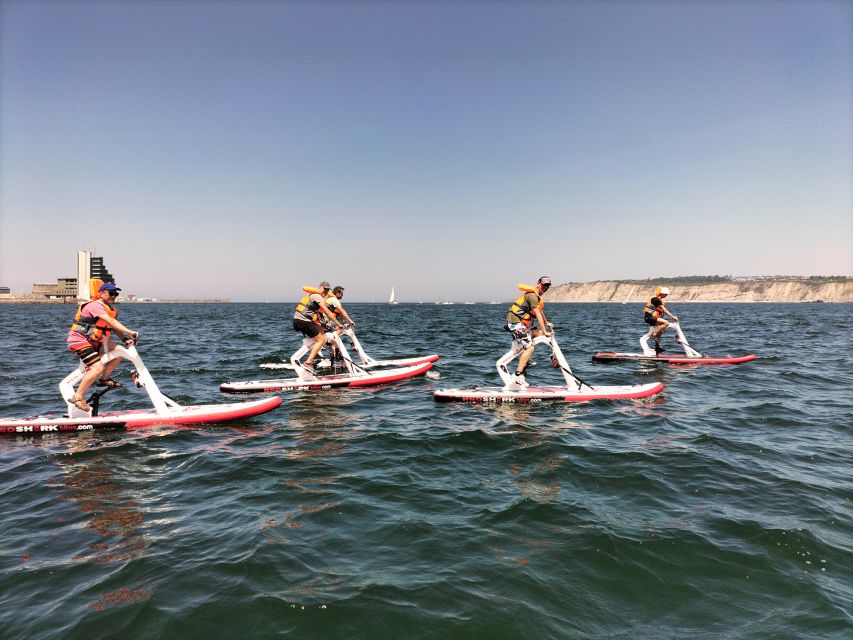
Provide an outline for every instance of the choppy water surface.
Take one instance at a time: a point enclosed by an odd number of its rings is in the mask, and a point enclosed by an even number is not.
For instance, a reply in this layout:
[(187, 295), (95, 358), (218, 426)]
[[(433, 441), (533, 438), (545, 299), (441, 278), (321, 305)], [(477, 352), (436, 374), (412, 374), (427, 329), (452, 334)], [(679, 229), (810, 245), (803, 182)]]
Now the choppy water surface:
[[(0, 637), (5, 639), (134, 638), (853, 638), (853, 418), (850, 305), (673, 305), (692, 343), (712, 354), (757, 352), (758, 361), (733, 367), (593, 365), (589, 356), (596, 350), (635, 350), (643, 328), (638, 305), (548, 305), (566, 356), (579, 375), (592, 383), (664, 382), (664, 395), (647, 401), (491, 407), (434, 403), (431, 391), (442, 386), (499, 384), (493, 362), (507, 347), (502, 305), (348, 305), (365, 348), (375, 358), (440, 352), (436, 375), (373, 389), (288, 394), (282, 407), (264, 416), (225, 426), (0, 438)], [(223, 401), (218, 382), (288, 374), (258, 367), (287, 357), (299, 344), (290, 327), (291, 305), (151, 305), (123, 305), (120, 319), (143, 332), (139, 350), (162, 389), (185, 404)], [(22, 417), (62, 409), (56, 384), (76, 363), (63, 344), (71, 306), (0, 306), (0, 414)], [(105, 397), (111, 408), (144, 406), (145, 394), (129, 387)], [(541, 348), (528, 377), (533, 382), (558, 382)], [(125, 364), (120, 379), (130, 386)]]

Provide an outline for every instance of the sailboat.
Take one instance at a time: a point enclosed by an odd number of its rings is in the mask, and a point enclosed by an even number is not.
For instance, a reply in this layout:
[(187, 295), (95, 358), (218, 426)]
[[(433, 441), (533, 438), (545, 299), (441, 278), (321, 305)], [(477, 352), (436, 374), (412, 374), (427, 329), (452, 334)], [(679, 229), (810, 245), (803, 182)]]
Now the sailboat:
[(392, 287), (389, 299), (389, 304), (398, 304), (400, 303), (396, 300), (395, 293), (395, 289), (393, 285), (392, 286)]
[(635, 285), (633, 289), (629, 292), (625, 300), (622, 304), (627, 304), (631, 297), (637, 289), (639, 285)]

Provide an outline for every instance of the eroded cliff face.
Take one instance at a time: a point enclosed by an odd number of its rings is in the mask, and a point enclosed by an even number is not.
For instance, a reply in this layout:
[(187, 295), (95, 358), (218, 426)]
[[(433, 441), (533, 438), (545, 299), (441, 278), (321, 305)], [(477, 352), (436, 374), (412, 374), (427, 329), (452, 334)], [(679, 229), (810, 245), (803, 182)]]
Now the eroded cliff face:
[(690, 285), (670, 285), (663, 281), (657, 284), (643, 285), (628, 282), (604, 281), (556, 285), (545, 294), (544, 299), (550, 302), (608, 302), (621, 303), (627, 300), (634, 303), (645, 302), (652, 296), (657, 285), (668, 286), (671, 292), (667, 299), (669, 303), (680, 302), (812, 302), (818, 300), (825, 302), (853, 302), (853, 279), (849, 278), (844, 281), (770, 280), (715, 283)]

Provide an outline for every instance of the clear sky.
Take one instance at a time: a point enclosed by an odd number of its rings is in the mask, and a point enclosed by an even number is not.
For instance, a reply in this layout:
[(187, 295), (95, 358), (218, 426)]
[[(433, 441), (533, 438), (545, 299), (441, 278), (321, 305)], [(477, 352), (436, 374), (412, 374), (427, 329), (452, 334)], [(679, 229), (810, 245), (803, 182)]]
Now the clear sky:
[(75, 275), (76, 249), (92, 247), (128, 293), (146, 296), (226, 296), (248, 300), (295, 300), (302, 285), (325, 279), (347, 286), (348, 300), (381, 300), (395, 284), (400, 300), (486, 300), (512, 297), (516, 284), (547, 274), (556, 282), (703, 274), (852, 274), (853, 263), (853, 3), (845, 1), (583, 2), (360, 2), (0, 0), (0, 284), (27, 293), (32, 283)]

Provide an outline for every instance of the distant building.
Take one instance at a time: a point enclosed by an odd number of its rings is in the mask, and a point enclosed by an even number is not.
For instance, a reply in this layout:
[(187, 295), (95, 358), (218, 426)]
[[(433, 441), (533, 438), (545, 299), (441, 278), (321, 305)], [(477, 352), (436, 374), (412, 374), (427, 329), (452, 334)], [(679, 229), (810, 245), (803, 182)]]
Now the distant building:
[(54, 283), (35, 283), (32, 287), (32, 294), (54, 299), (72, 300), (77, 298), (77, 278), (60, 278)]
[(89, 280), (93, 278), (98, 278), (106, 282), (116, 283), (113, 275), (109, 272), (104, 264), (103, 257), (96, 256), (92, 256), (91, 251), (82, 250), (77, 252), (77, 288), (76, 297), (81, 300), (85, 300), (89, 298)]
[(109, 273), (104, 264), (102, 257), (92, 256), (90, 259), (90, 277), (100, 279), (105, 282), (115, 283), (114, 277)]
[(66, 300), (73, 299), (88, 300), (90, 296), (89, 287), (90, 278), (98, 278), (106, 282), (115, 282), (113, 275), (106, 269), (102, 256), (92, 256), (91, 251), (77, 251), (77, 277), (58, 278), (56, 283), (34, 283), (32, 289), (33, 295)]
[(91, 252), (87, 251), (77, 251), (77, 299), (84, 300), (89, 298), (88, 284), (91, 272)]

